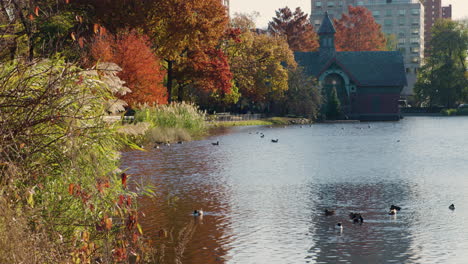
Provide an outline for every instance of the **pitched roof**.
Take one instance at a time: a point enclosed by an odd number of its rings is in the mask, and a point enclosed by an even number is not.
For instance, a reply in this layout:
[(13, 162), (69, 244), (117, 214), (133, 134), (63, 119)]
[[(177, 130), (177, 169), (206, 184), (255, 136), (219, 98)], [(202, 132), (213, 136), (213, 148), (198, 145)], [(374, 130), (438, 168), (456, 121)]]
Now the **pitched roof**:
[(336, 33), (336, 31), (332, 21), (331, 20), (328, 14), (328, 12), (325, 12), (325, 15), (320, 27), (317, 33), (320, 35), (323, 34), (332, 34)]
[(351, 76), (350, 77), (361, 86), (406, 86), (407, 82), (402, 53), (395, 51), (360, 51), (358, 52), (337, 52), (334, 58), (325, 59), (319, 56), (319, 52), (296, 52), (295, 57), (298, 64), (304, 67), (307, 73), (318, 77), (324, 71), (334, 62)]

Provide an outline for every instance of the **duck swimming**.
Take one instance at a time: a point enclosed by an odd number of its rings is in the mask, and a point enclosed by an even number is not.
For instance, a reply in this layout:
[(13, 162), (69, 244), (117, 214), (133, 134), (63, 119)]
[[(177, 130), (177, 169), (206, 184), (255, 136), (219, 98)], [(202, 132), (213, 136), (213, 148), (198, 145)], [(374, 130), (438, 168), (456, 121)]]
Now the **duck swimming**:
[(211, 143), (213, 146), (218, 146), (219, 145), (219, 141)]
[(343, 230), (343, 226), (341, 222), (339, 222), (335, 225), (335, 229), (339, 230), (341, 233)]
[(350, 219), (353, 220), (353, 223), (361, 223), (361, 225), (364, 221), (364, 220), (361, 214), (359, 213), (355, 213), (351, 212), (349, 215)]
[(203, 216), (203, 210), (201, 209), (199, 210), (194, 210), (193, 212), (193, 216)]
[(397, 209), (391, 209), (389, 213), (389, 215), (396, 215), (397, 213)]
[(326, 216), (330, 216), (335, 214), (335, 210), (331, 210), (325, 209), (324, 212)]
[(451, 204), (449, 207), (450, 210), (455, 210), (455, 208), (454, 204)]
[(396, 209), (394, 210), (399, 211), (401, 210), (401, 207), (393, 205), (391, 205), (390, 210)]
[(279, 139), (272, 139), (271, 142), (276, 143), (278, 143)]

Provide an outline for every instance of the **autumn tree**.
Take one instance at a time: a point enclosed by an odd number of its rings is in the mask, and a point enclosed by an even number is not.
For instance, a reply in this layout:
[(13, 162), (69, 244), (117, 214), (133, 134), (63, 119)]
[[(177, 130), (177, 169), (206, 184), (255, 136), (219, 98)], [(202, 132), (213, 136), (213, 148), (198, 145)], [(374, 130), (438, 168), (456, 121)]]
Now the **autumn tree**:
[(318, 37), (307, 15), (299, 7), (293, 12), (287, 7), (276, 10), (276, 17), (273, 18), (273, 21), (269, 22), (268, 30), (271, 34), (284, 37), (287, 41), (291, 50), (304, 52), (311, 51), (316, 51), (318, 48)]
[(235, 83), (244, 100), (249, 102), (267, 102), (274, 96), (284, 93), (288, 88), (288, 71), (297, 67), (293, 54), (285, 40), (281, 37), (255, 33), (250, 30), (243, 30), (240, 36), (242, 42), (231, 42), (226, 48), (234, 78)]
[[(199, 55), (203, 53), (208, 56), (215, 51), (228, 25), (228, 19), (226, 9), (219, 0), (188, 0), (184, 1), (176, 0), (160, 0), (157, 4), (152, 6), (147, 28), (152, 40), (154, 46), (159, 57), (163, 58), (167, 65), (167, 85), (170, 101), (172, 98), (172, 90), (174, 81), (178, 81), (175, 77), (175, 68), (182, 64), (184, 69), (191, 71), (196, 70), (193, 68), (189, 68), (184, 61), (193, 58), (194, 54)], [(179, 85), (177, 95), (180, 102), (183, 98), (183, 85)], [(181, 73), (182, 69), (177, 70)]]
[(116, 36), (110, 34), (96, 38), (90, 49), (91, 56), (97, 61), (106, 61), (113, 62), (120, 66), (122, 70), (118, 75), (132, 91), (120, 97), (132, 106), (141, 103), (154, 103), (163, 104), (167, 103), (167, 93), (163, 84), (163, 80), (165, 73), (161, 68), (160, 62), (150, 47), (151, 44), (147, 36), (139, 34), (134, 31), (120, 33)]
[(348, 10), (349, 14), (342, 14), (341, 19), (337, 20), (335, 18), (334, 22), (336, 30), (335, 40), (335, 44), (338, 51), (380, 51), (386, 49), (386, 39), (384, 34), (382, 33), (380, 25), (376, 23), (370, 11), (364, 7), (356, 6), (358, 7), (348, 6)]

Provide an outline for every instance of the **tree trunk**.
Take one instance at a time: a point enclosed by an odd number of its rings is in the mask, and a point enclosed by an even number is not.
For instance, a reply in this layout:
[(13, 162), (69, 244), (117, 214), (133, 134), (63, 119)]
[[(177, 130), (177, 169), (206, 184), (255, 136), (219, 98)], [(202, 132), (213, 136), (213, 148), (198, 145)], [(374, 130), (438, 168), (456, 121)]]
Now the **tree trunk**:
[(172, 101), (172, 95), (173, 77), (173, 62), (175, 61), (170, 60), (166, 60), (167, 64), (168, 62), (167, 77), (167, 85), (168, 99), (168, 103), (171, 103)]
[(183, 85), (179, 85), (178, 88), (178, 95), (177, 93), (178, 97), (178, 102), (182, 102), (183, 100)]

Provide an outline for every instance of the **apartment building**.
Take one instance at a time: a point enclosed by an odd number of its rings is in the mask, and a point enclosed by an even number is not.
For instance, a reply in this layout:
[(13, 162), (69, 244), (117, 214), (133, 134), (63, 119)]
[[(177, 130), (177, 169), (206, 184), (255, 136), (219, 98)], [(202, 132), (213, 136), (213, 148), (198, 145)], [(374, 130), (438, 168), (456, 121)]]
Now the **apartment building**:
[(221, 0), (222, 3), (225, 7), (226, 5), (228, 16), (230, 15), (230, 0)]
[(425, 0), (424, 4), (425, 14), (425, 56), (428, 56), (430, 51), (430, 44), (432, 33), (432, 28), (436, 21), (443, 18), (447, 19), (451, 19), (452, 11), (452, 6), (450, 5), (442, 8), (442, 0)]
[(343, 13), (347, 13), (348, 6), (363, 6), (371, 11), (375, 19), (382, 27), (382, 31), (387, 34), (393, 34), (397, 40), (397, 47), (404, 57), (405, 70), (407, 75), (408, 85), (405, 86), (401, 94), (404, 96), (409, 96), (413, 95), (413, 90), (416, 80), (417, 72), (420, 67), (424, 54), (424, 31), (425, 27), (424, 20), (424, 7), (419, 0), (311, 0), (312, 5), (311, 20), (315, 28), (319, 28), (325, 12), (328, 12), (329, 16), (333, 18), (339, 19)]
[(447, 6), (443, 7), (442, 8), (442, 18), (447, 19), (452, 19), (452, 5)]

